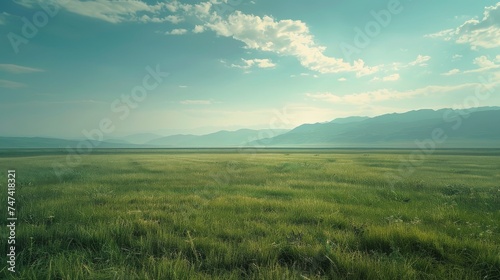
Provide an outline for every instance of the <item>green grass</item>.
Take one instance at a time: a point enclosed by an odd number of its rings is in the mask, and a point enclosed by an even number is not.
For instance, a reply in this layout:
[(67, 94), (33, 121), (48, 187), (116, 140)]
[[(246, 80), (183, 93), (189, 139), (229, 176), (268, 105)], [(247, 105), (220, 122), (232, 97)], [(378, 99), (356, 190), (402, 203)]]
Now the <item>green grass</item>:
[[(16, 206), (18, 213), (16, 275), (8, 272), (4, 260), (0, 266), (0, 278), (11, 279), (500, 279), (500, 159), (498, 150), (442, 150), (428, 156), (408, 174), (398, 172), (402, 158), (408, 158), (410, 150), (266, 150), (257, 153), (220, 150), (97, 150), (94, 154), (86, 156), (73, 171), (58, 178), (52, 170), (52, 163), (64, 163), (66, 154), (55, 151), (2, 151), (0, 161), (1, 208), (6, 208), (6, 170), (15, 168), (17, 172)], [(6, 248), (6, 214), (2, 210), (0, 247)], [(388, 171), (399, 175), (401, 181), (389, 182), (385, 175)]]

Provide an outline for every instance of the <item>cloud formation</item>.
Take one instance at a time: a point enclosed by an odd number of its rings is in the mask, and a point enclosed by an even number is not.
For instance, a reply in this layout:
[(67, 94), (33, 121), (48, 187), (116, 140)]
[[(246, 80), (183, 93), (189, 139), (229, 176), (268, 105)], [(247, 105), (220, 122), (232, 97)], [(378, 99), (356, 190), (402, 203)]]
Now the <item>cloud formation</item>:
[(426, 35), (425, 37), (432, 38), (441, 38), (447, 41), (454, 41), (459, 44), (469, 44), (472, 49), (484, 48), (487, 49), (500, 47), (500, 2), (499, 2), (492, 6), (485, 7), (482, 19), (471, 19), (466, 21), (457, 28), (444, 30), (433, 34)]
[[(54, 0), (56, 5), (70, 12), (84, 16), (94, 18), (115, 24), (129, 21), (161, 23), (166, 22), (177, 24), (184, 21), (186, 17), (194, 18), (200, 22), (192, 28), (193, 33), (200, 33), (210, 30), (219, 36), (232, 38), (243, 43), (245, 48), (274, 53), (278, 55), (295, 57), (303, 67), (316, 72), (325, 74), (330, 73), (343, 73), (350, 72), (359, 77), (373, 74), (381, 70), (381, 66), (367, 66), (363, 60), (359, 59), (351, 63), (345, 61), (341, 58), (332, 57), (325, 54), (326, 47), (317, 44), (307, 25), (303, 21), (288, 19), (278, 20), (270, 16), (257, 16), (236, 10), (227, 16), (219, 14), (215, 4), (220, 4), (220, 1), (212, 0), (195, 4), (184, 4), (179, 1), (161, 2), (150, 4), (140, 1), (119, 1), (97, 0), (88, 1), (76, 0)], [(42, 0), (18, 0), (19, 4), (29, 6), (36, 2), (41, 4)], [(168, 35), (180, 35), (188, 33), (185, 28), (171, 30)]]
[(0, 71), (13, 73), (16, 74), (28, 73), (37, 72), (44, 72), (44, 70), (35, 68), (28, 67), (12, 64), (0, 64)]
[[(171, 15), (162, 17), (162, 11), (168, 10), (168, 5), (165, 3), (158, 3), (151, 5), (141, 1), (120, 1), (98, 0), (89, 1), (71, 0), (54, 0), (49, 2), (55, 6), (76, 14), (83, 16), (97, 19), (112, 23), (118, 23), (130, 21), (145, 22), (154, 22), (158, 23), (168, 21), (168, 22), (177, 23), (183, 20), (181, 17)], [(40, 4), (48, 4), (43, 0), (17, 0), (16, 3), (28, 8), (33, 8)]]
[(0, 80), (0, 87), (5, 88), (15, 89), (18, 88), (24, 87), (27, 85), (20, 83), (16, 82), (7, 80)]
[(195, 27), (194, 27), (192, 32), (196, 34), (201, 33), (205, 31), (205, 27), (201, 25), (195, 25)]
[(382, 78), (382, 81), (396, 81), (400, 79), (400, 75), (396, 73), (397, 74), (393, 74)]
[(339, 104), (346, 104), (359, 105), (370, 104), (382, 101), (413, 98), (417, 96), (424, 96), (432, 94), (439, 94), (468, 89), (473, 89), (477, 84), (460, 84), (462, 85), (450, 86), (439, 86), (433, 85), (411, 90), (403, 91), (384, 89), (344, 95), (339, 95), (328, 92), (312, 93), (307, 93), (306, 97), (315, 101), (320, 101)]
[(182, 35), (187, 33), (189, 31), (185, 29), (174, 29), (165, 33), (167, 35)]
[(244, 14), (239, 11), (233, 12), (226, 20), (214, 13), (208, 13), (209, 9), (206, 14), (197, 12), (201, 19), (206, 20), (204, 26), (208, 29), (214, 31), (217, 35), (225, 37), (230, 37), (236, 40), (243, 42), (245, 48), (258, 50), (266, 52), (271, 52), (276, 54), (296, 57), (305, 68), (321, 73), (332, 73), (355, 72), (358, 77), (375, 73), (379, 70), (378, 67), (368, 67), (362, 60), (358, 60), (351, 64), (346, 62), (342, 59), (326, 56), (324, 52), (326, 48), (316, 44), (306, 24), (299, 20), (276, 20), (268, 16), (261, 17), (253, 15)]
[(427, 66), (427, 62), (431, 59), (431, 57), (426, 55), (418, 55), (415, 61), (410, 62), (408, 65), (409, 66)]
[(456, 69), (453, 69), (447, 72), (441, 74), (441, 75), (446, 76), (450, 76), (460, 73), (460, 70), (455, 68)]
[(416, 59), (407, 63), (396, 62), (389, 65), (388, 68), (392, 70), (399, 70), (412, 67), (423, 67), (428, 66), (427, 62), (432, 59), (431, 58), (431, 57), (427, 55), (421, 55), (419, 54), (416, 58)]
[(202, 22), (194, 27), (193, 32), (200, 33), (209, 30), (214, 32), (219, 36), (232, 38), (243, 43), (245, 48), (274, 53), (278, 55), (296, 57), (305, 68), (321, 73), (334, 73), (353, 72), (359, 77), (372, 74), (380, 70), (380, 66), (366, 66), (363, 60), (359, 59), (351, 64), (340, 58), (331, 57), (324, 54), (326, 47), (317, 44), (305, 23), (299, 20), (286, 19), (282, 20), (277, 20), (269, 16), (258, 16), (237, 11), (225, 16), (218, 14), (214, 4), (219, 2), (213, 0), (196, 4), (185, 4), (175, 1), (164, 4), (170, 12), (179, 12), (188, 17), (193, 17)]
[(262, 68), (274, 68), (276, 65), (269, 59), (249, 59), (251, 60), (242, 59), (243, 63), (243, 65), (233, 64), (230, 66), (232, 67), (244, 69), (248, 69), (253, 67)]
[(183, 100), (179, 102), (184, 105), (211, 105), (212, 103), (212, 101), (208, 100)]

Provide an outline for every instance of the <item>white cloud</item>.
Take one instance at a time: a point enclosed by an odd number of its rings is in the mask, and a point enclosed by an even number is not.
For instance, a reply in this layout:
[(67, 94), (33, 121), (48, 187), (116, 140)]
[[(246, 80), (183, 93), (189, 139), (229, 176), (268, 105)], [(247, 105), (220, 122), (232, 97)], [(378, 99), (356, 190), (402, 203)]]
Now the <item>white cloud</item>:
[(193, 30), (192, 32), (196, 34), (201, 33), (205, 31), (205, 27), (201, 25), (196, 25)]
[(389, 68), (393, 70), (398, 70), (406, 68), (418, 66), (419, 67), (427, 66), (427, 62), (431, 59), (431, 57), (427, 55), (418, 55), (416, 59), (410, 62), (406, 63), (396, 62), (389, 65)]
[(22, 66), (11, 64), (0, 64), (0, 71), (8, 72), (18, 74), (25, 73), (40, 72), (44, 72), (44, 70), (40, 69)]
[(400, 79), (400, 75), (396, 73), (397, 74), (393, 74), (382, 78), (382, 81), (396, 81)]
[(407, 99), (413, 98), (417, 96), (424, 96), (432, 94), (438, 94), (467, 89), (473, 89), (477, 84), (461, 84), (463, 85), (451, 86), (431, 86), (405, 91), (401, 91), (386, 89), (381, 89), (373, 91), (344, 95), (337, 95), (329, 92), (317, 93), (307, 93), (305, 96), (315, 101), (320, 101), (332, 103), (344, 104), (361, 105), (390, 100)]
[(184, 105), (211, 105), (212, 103), (212, 101), (208, 100), (183, 100), (179, 102)]
[[(481, 56), (479, 57), (478, 57), (473, 60), (473, 64), (477, 65), (478, 67), (479, 68), (463, 71), (462, 73), (465, 74), (482, 72), (494, 69), (500, 68), (500, 65), (499, 65), (494, 62), (500, 62), (497, 58), (494, 61), (490, 60), (485, 56)], [(449, 76), (461, 73), (460, 69), (453, 69), (445, 73), (443, 73), (440, 75)]]
[(343, 77), (342, 77), (337, 80), (341, 82), (347, 81), (347, 79)]
[(489, 60), (486, 56), (481, 56), (474, 59), (473, 63), (481, 68), (491, 68), (496, 66), (494, 62)]
[(442, 75), (447, 76), (450, 76), (460, 73), (460, 70), (455, 68), (456, 69), (453, 69), (445, 73), (440, 74)]
[(243, 63), (243, 65), (232, 64), (231, 67), (239, 68), (244, 69), (248, 69), (253, 67), (264, 68), (274, 68), (276, 65), (269, 59), (252, 59), (248, 60), (242, 59)]
[(178, 16), (170, 15), (162, 18), (153, 16), (153, 17), (148, 16), (150, 15), (142, 15), (138, 20), (142, 22), (147, 22), (160, 23), (168, 21), (174, 24), (177, 24), (185, 20), (183, 19), (185, 18)]
[(500, 66), (493, 61), (489, 60), (486, 56), (481, 56), (479, 57), (478, 57), (473, 60), (473, 64), (477, 65), (479, 67), (478, 68), (470, 70), (464, 71), (463, 73), (465, 74), (482, 72), (499, 68)]
[(182, 35), (187, 33), (189, 31), (185, 29), (174, 29), (170, 31), (165, 33), (167, 35)]
[(425, 38), (442, 38), (446, 41), (447, 41), (451, 40), (455, 31), (454, 29), (445, 29), (447, 30), (443, 30), (436, 33), (424, 35)]
[(80, 15), (95, 18), (113, 23), (117, 23), (137, 19), (137, 13), (144, 12), (155, 13), (161, 9), (162, 4), (150, 5), (140, 1), (107, 1), (103, 0), (89, 1), (80, 1), (74, 0), (70, 1), (64, 0), (56, 0), (57, 4), (69, 11)]
[(445, 40), (453, 40), (457, 43), (462, 44), (469, 44), (473, 50), (479, 47), (484, 48), (495, 48), (500, 46), (500, 1), (494, 5), (486, 7), (482, 19), (471, 19), (466, 21), (460, 26), (454, 29), (443, 30), (434, 34), (425, 35), (429, 38), (442, 38)]
[(179, 85), (179, 88), (187, 88), (189, 86), (183, 85)]
[[(168, 21), (175, 23), (182, 19), (174, 16), (168, 16), (163, 18), (159, 17), (160, 12), (165, 8), (168, 9), (171, 5), (164, 3), (159, 3), (151, 5), (141, 1), (119, 1), (97, 0), (91, 1), (69, 0), (53, 0), (53, 4), (54, 4), (70, 12), (84, 16), (94, 18), (112, 23), (117, 23), (129, 21), (156, 22), (161, 22)], [(44, 0), (17, 0), (16, 3), (29, 8), (34, 8), (45, 2)]]
[(411, 66), (427, 66), (427, 63), (425, 63), (431, 59), (431, 57), (430, 56), (418, 55), (416, 60), (409, 63), (408, 65)]
[(27, 85), (20, 83), (7, 80), (0, 80), (0, 87), (5, 88), (9, 88), (13, 89), (23, 87), (24, 87)]
[[(299, 20), (286, 19), (282, 20), (277, 20), (269, 16), (258, 16), (235, 11), (223, 17), (217, 13), (217, 9), (213, 8), (214, 3), (220, 3), (220, 1), (212, 0), (194, 4), (184, 4), (179, 1), (174, 1), (167, 3), (161, 2), (150, 5), (141, 1), (119, 1), (97, 0), (90, 1), (76, 0), (54, 0), (56, 4), (73, 13), (106, 21), (112, 23), (117, 23), (129, 21), (152, 22), (161, 22), (168, 21), (175, 24), (181, 21), (186, 17), (195, 17), (204, 23), (194, 26), (193, 33), (200, 33), (206, 30), (214, 31), (218, 36), (229, 37), (244, 43), (246, 48), (275, 53), (279, 55), (296, 57), (305, 68), (321, 73), (336, 73), (353, 72), (359, 77), (379, 72), (381, 66), (366, 66), (363, 60), (359, 59), (351, 63), (345, 61), (341, 58), (337, 58), (325, 55), (326, 47), (317, 44), (305, 23)], [(27, 5), (32, 2), (39, 3), (43, 0), (17, 0)], [(184, 34), (183, 28), (167, 33), (174, 35)], [(175, 15), (162, 16), (166, 13), (178, 13), (183, 17)]]
[(315, 74), (307, 73), (301, 73), (297, 75), (293, 74), (289, 77), (309, 77), (318, 78), (319, 76)]
[(331, 103), (344, 103), (343, 100), (344, 100), (342, 96), (337, 95), (327, 92), (321, 92), (319, 93), (306, 93), (306, 97), (307, 97), (315, 101), (323, 101)]
[(177, 24), (185, 20), (184, 19), (184, 18), (180, 16), (172, 15), (170, 15), (164, 18), (165, 19), (170, 22), (174, 24)]
[(455, 61), (462, 59), (463, 55), (456, 54), (452, 56), (452, 60)]
[(171, 12), (176, 12), (178, 10), (178, 6), (179, 7), (177, 2), (175, 1), (176, 2), (166, 3), (165, 2), (165, 7)]
[(386, 82), (391, 81), (395, 81), (399, 80), (400, 76), (398, 73), (394, 73), (396, 74), (389, 75), (382, 78), (376, 77), (375, 77), (369, 81), (372, 82), (383, 81)]
[(231, 14), (225, 20), (214, 12), (210, 13), (210, 5), (205, 5), (201, 7), (197, 5), (185, 5), (184, 9), (193, 14), (205, 22), (204, 26), (213, 31), (220, 36), (233, 38), (244, 43), (246, 48), (275, 53), (279, 55), (295, 56), (305, 68), (321, 73), (330, 73), (355, 72), (358, 77), (375, 73), (379, 70), (379, 67), (368, 67), (362, 60), (358, 60), (351, 64), (346, 62), (342, 59), (326, 56), (324, 52), (326, 48), (315, 43), (306, 24), (299, 20), (276, 20), (272, 17), (266, 16), (261, 17), (247, 14), (237, 11)]

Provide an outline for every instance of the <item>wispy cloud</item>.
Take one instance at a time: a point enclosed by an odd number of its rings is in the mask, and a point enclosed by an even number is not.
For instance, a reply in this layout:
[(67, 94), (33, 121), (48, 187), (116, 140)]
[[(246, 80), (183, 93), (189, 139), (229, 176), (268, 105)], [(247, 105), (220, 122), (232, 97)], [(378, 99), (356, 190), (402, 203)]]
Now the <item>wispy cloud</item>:
[(110, 103), (102, 101), (90, 99), (83, 99), (81, 100), (72, 100), (52, 101), (34, 101), (34, 103), (50, 105), (55, 104), (53, 105), (62, 104), (106, 104), (106, 105)]
[(243, 64), (242, 65), (236, 64), (231, 64), (231, 67), (243, 69), (248, 69), (253, 67), (262, 68), (273, 68), (277, 65), (274, 63), (269, 59), (249, 59), (251, 60), (242, 59)]
[[(158, 22), (170, 21), (175, 23), (178, 20), (171, 17), (161, 17), (160, 13), (163, 9), (167, 9), (167, 3), (158, 3), (151, 5), (141, 1), (117, 1), (97, 0), (93, 1), (67, 0), (53, 0), (53, 4), (54, 4), (70, 12), (84, 16), (101, 20), (113, 23), (117, 23), (129, 21)], [(33, 8), (39, 4), (45, 2), (42, 0), (17, 0), (16, 3), (29, 8)]]
[(15, 0), (11, 1), (13, 2), (24, 7), (28, 8), (32, 8), (38, 3), (40, 3), (36, 0)]
[(500, 2), (499, 2), (492, 6), (485, 7), (482, 19), (471, 19), (466, 21), (457, 28), (444, 30), (433, 34), (426, 35), (427, 38), (440, 38), (447, 41), (451, 41), (452, 40), (459, 44), (469, 44), (472, 49), (483, 48), (495, 48), (500, 46)]
[(473, 73), (483, 72), (500, 68), (500, 65), (495, 63), (495, 61), (490, 60), (485, 56), (481, 56), (479, 57), (478, 57), (473, 60), (473, 64), (477, 65), (479, 67), (478, 68), (470, 70), (465, 71), (463, 72), (464, 74)]
[(162, 17), (151, 16), (147, 15), (142, 15), (138, 20), (142, 22), (151, 22), (156, 23), (169, 22), (175, 24), (177, 24), (185, 20), (184, 19), (184, 18), (180, 16), (172, 15), (167, 16), (162, 18)]
[(44, 70), (35, 68), (28, 67), (12, 64), (0, 64), (0, 71), (8, 72), (16, 74), (26, 73), (39, 72), (44, 72)]
[(189, 31), (185, 29), (174, 29), (165, 33), (167, 35), (182, 35), (187, 33)]
[(174, 24), (177, 24), (185, 20), (184, 19), (184, 18), (180, 16), (172, 15), (170, 15), (163, 18), (170, 22)]
[(397, 72), (396, 74), (394, 74), (380, 78), (379, 77), (375, 77), (369, 81), (373, 82), (381, 81), (384, 82), (393, 82), (399, 80), (400, 76)]
[(306, 97), (315, 101), (320, 101), (332, 103), (360, 105), (366, 104), (370, 104), (383, 101), (401, 99), (409, 99), (418, 96), (423, 96), (433, 94), (440, 94), (462, 90), (468, 89), (472, 89), (478, 85), (476, 84), (461, 84), (463, 85), (449, 86), (434, 86), (436, 85), (405, 91), (400, 91), (388, 89), (381, 89), (373, 91), (343, 95), (339, 95), (328, 92), (314, 93), (307, 93)]
[(450, 76), (455, 75), (461, 72), (459, 71), (461, 70), (454, 68), (456, 69), (453, 69), (447, 72), (441, 74), (441, 75), (446, 76)]
[(311, 77), (316, 78), (320, 77), (316, 74), (306, 73), (301, 73), (297, 75), (293, 74), (289, 76), (293, 78), (298, 77)]
[(400, 79), (400, 75), (397, 73), (390, 75), (381, 78), (377, 77), (375, 77), (370, 81), (381, 81), (385, 82), (392, 81), (396, 81)]
[(418, 55), (416, 59), (408, 64), (410, 66), (427, 66), (427, 62), (431, 59), (431, 57), (426, 55)]
[(382, 78), (382, 81), (396, 81), (400, 79), (400, 75), (396, 73), (397, 74), (393, 74)]
[(16, 82), (7, 80), (0, 80), (0, 87), (5, 88), (9, 88), (14, 89), (24, 87), (27, 85), (20, 83)]
[(498, 68), (500, 68), (500, 65), (495, 62), (500, 62), (500, 58), (499, 60), (498, 57), (493, 60), (487, 59), (489, 58), (483, 55), (474, 59), (473, 62), (474, 65), (478, 66), (478, 68), (464, 71), (463, 72), (458, 69), (453, 69), (445, 73), (441, 74), (442, 75), (446, 76), (450, 76), (458, 74), (466, 74), (484, 72), (497, 69)]
[(210, 100), (184, 100), (180, 101), (180, 104), (187, 105), (211, 105), (212, 103), (212, 101)]
[(431, 58), (430, 56), (426, 55), (418, 55), (415, 60), (406, 63), (398, 62), (393, 63), (384, 68), (386, 69), (399, 70), (412, 67), (424, 67), (428, 65), (427, 62), (432, 59)]
[(449, 41), (451, 40), (453, 35), (455, 32), (455, 30), (453, 29), (447, 29), (435, 33), (429, 34), (424, 35), (424, 38), (441, 38), (445, 40), (445, 41)]

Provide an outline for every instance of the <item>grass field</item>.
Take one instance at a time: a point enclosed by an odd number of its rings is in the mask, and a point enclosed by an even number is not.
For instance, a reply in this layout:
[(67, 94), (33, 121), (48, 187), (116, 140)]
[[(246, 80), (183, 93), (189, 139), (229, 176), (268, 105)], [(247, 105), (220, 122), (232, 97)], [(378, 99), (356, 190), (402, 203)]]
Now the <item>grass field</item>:
[[(412, 151), (406, 150), (263, 150), (256, 154), (221, 150), (123, 150), (119, 151), (105, 150), (84, 156), (81, 163), (59, 179), (52, 170), (52, 163), (64, 163), (66, 155), (62, 152), (24, 151), (0, 151), (1, 209), (7, 208), (7, 169), (16, 169), (17, 181), (16, 206), (19, 221), (16, 234), (17, 262), (15, 275), (8, 271), (4, 260), (0, 266), (2, 279), (339, 279), (500, 279), (500, 150), (442, 150), (426, 156), (409, 172), (400, 172), (401, 159), (407, 159)], [(2, 249), (7, 247), (6, 212), (2, 210)], [(397, 174), (401, 180), (394, 182), (385, 178), (388, 172)]]

